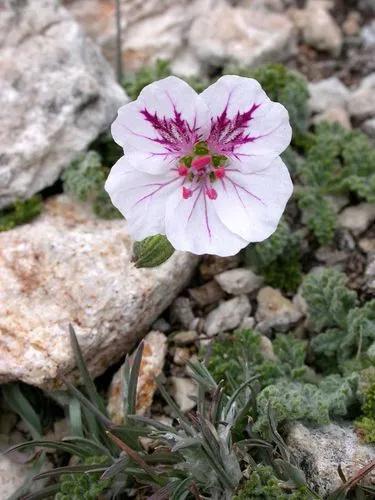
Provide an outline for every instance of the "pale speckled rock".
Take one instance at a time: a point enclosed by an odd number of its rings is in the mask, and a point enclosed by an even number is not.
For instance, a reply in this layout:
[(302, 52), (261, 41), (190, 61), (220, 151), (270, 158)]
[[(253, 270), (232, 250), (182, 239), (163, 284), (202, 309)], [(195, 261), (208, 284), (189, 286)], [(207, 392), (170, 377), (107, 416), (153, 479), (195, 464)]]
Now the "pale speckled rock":
[(264, 287), (259, 291), (257, 296), (258, 306), (255, 317), (258, 322), (257, 329), (263, 333), (269, 333), (272, 329), (276, 329), (280, 331), (286, 331), (291, 326), (299, 321), (303, 315), (302, 313), (295, 304), (281, 294), (279, 290), (268, 287)]
[[(138, 415), (144, 415), (150, 407), (157, 387), (155, 379), (160, 375), (163, 369), (167, 350), (167, 338), (163, 333), (155, 331), (150, 331), (146, 336), (144, 340), (144, 348), (137, 387), (137, 396), (136, 411)], [(123, 391), (123, 370), (124, 365), (117, 371), (112, 380), (109, 388), (107, 408), (110, 418), (117, 424), (122, 424), (124, 420)]]
[(209, 337), (216, 335), (216, 334), (237, 328), (241, 323), (245, 317), (249, 316), (251, 309), (250, 301), (246, 295), (242, 295), (223, 302), (216, 308), (210, 312), (207, 316), (205, 324), (205, 331)]
[(190, 254), (177, 252), (162, 266), (152, 269), (136, 269), (130, 261), (132, 243), (123, 220), (105, 221), (95, 218), (88, 209), (64, 196), (49, 199), (42, 216), (31, 223), (0, 234), (0, 383), (18, 380), (45, 388), (52, 389), (57, 386), (59, 372), (66, 375), (77, 374), (68, 335), (68, 324), (73, 323), (89, 369), (94, 376), (99, 374), (129, 351), (142, 336), (157, 317), (172, 301), (181, 289), (189, 280), (198, 259)]
[(263, 282), (264, 281), (262, 277), (257, 275), (249, 269), (241, 268), (236, 268), (238, 269), (229, 270), (222, 273), (214, 277), (219, 284), (224, 291), (230, 294), (237, 295), (243, 294), (247, 294), (259, 289)]
[(370, 225), (375, 219), (375, 204), (369, 203), (360, 203), (359, 205), (347, 207), (340, 214), (338, 219), (339, 225), (351, 231), (355, 234), (360, 234), (364, 232)]
[(326, 111), (331, 108), (346, 108), (350, 93), (349, 89), (336, 77), (331, 77), (326, 79), (309, 83), (308, 88), (310, 94), (309, 103), (310, 109), (315, 113), (321, 113)]
[(341, 107), (332, 107), (321, 113), (315, 116), (312, 123), (317, 124), (323, 122), (333, 123), (337, 123), (347, 130), (351, 130), (352, 128), (349, 115), (345, 108)]
[(78, 153), (82, 151), (111, 123), (119, 107), (127, 101), (125, 93), (115, 81), (112, 70), (93, 43), (84, 33), (68, 12), (55, 0), (27, 0), (20, 2), (2, 2), (0, 21), (0, 137), (0, 207), (7, 205), (17, 198), (25, 198), (54, 183), (62, 171)]
[(299, 17), (298, 21), (299, 26), (302, 30), (302, 35), (305, 42), (312, 47), (320, 51), (325, 51), (335, 56), (339, 55), (341, 51), (343, 40), (342, 34), (340, 29), (330, 12), (326, 2), (319, 0), (309, 0), (306, 8), (298, 13)]
[(285, 15), (269, 12), (265, 10), (232, 6), (225, 2), (221, 1), (206, 15), (198, 15), (192, 25), (189, 36), (189, 44), (199, 60), (203, 63), (210, 66), (221, 66), (229, 62), (249, 66), (272, 60), (285, 60), (293, 53), (295, 44), (295, 35), (292, 23)]
[(198, 386), (194, 380), (188, 378), (178, 377), (173, 376), (169, 378), (171, 385), (171, 393), (177, 404), (182, 412), (187, 412), (193, 409), (196, 405), (195, 399), (198, 397)]
[(370, 74), (370, 75), (363, 79), (360, 85), (351, 95), (349, 103), (349, 111), (351, 115), (355, 118), (359, 120), (364, 120), (375, 116), (375, 101), (374, 97), (375, 89), (375, 73)]
[[(309, 428), (300, 423), (292, 424), (287, 440), (288, 447), (305, 473), (308, 484), (324, 497), (342, 484), (336, 469), (341, 466), (346, 477), (350, 478), (360, 469), (375, 459), (375, 448), (370, 445), (362, 444), (352, 428), (348, 426), (341, 426), (333, 424), (316, 428)], [(366, 477), (365, 482), (375, 481), (375, 473), (373, 472)]]

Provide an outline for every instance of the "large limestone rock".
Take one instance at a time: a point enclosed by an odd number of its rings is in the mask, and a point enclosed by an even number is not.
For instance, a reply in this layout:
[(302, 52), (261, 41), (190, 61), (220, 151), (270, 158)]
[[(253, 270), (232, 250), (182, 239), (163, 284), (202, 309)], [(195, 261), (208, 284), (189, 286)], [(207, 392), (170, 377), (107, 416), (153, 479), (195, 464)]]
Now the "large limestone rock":
[(77, 153), (85, 148), (113, 120), (117, 109), (127, 99), (122, 89), (116, 83), (111, 69), (94, 44), (87, 38), (68, 12), (55, 0), (8, 0), (0, 3), (0, 157), (0, 208), (18, 198), (25, 198), (52, 184)]
[(0, 234), (0, 383), (19, 380), (44, 388), (52, 389), (58, 386), (59, 373), (67, 376), (75, 375), (75, 365), (68, 335), (68, 324), (73, 323), (89, 369), (93, 375), (98, 375), (129, 351), (156, 318), (172, 301), (189, 279), (197, 261), (191, 254), (176, 252), (169, 261), (157, 268), (137, 270), (130, 261), (132, 243), (126, 231), (126, 224), (123, 220), (105, 221), (97, 219), (79, 205), (64, 196), (48, 200), (44, 213), (34, 222)]
[(224, 2), (219, 3), (206, 15), (197, 16), (191, 28), (189, 36), (189, 43), (200, 61), (207, 65), (220, 66), (230, 62), (248, 66), (254, 65), (271, 60), (286, 60), (293, 51), (295, 41), (293, 25), (285, 15), (270, 12), (262, 9), (234, 7)]

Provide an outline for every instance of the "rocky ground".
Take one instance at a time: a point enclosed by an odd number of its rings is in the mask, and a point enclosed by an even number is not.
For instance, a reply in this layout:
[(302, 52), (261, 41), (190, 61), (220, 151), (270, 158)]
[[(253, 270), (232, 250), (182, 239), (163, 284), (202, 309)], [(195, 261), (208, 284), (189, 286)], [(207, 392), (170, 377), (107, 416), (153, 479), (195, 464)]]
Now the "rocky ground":
[[(242, 255), (231, 258), (196, 257), (178, 252), (159, 269), (138, 270), (131, 261), (131, 243), (122, 220), (103, 220), (93, 215), (88, 203), (81, 203), (61, 194), (61, 174), (75, 156), (86, 148), (110, 123), (119, 105), (129, 100), (122, 87), (116, 83), (111, 67), (116, 65), (113, 3), (102, 0), (63, 0), (65, 8), (53, 0), (0, 3), (0, 108), (0, 207), (43, 191), (44, 207), (42, 215), (28, 223), (0, 233), (0, 384), (20, 382), (39, 389), (22, 386), (41, 413), (48, 438), (59, 439), (67, 434), (67, 425), (55, 391), (61, 390), (61, 375), (77, 382), (74, 356), (67, 335), (69, 322), (74, 325), (89, 371), (98, 378), (98, 386), (107, 399), (108, 413), (115, 423), (123, 421), (122, 374), (124, 355), (146, 334), (138, 391), (137, 412), (170, 423), (174, 415), (156, 390), (155, 376), (163, 376), (169, 391), (183, 412), (194, 410), (198, 394), (189, 363), (200, 358), (209, 359), (214, 341), (230, 338), (234, 330), (254, 330), (259, 333), (263, 359), (275, 361), (274, 334), (294, 331), (298, 339), (311, 339), (310, 313), (300, 286), (285, 290), (269, 284), (267, 276)], [(123, 1), (123, 63), (126, 74), (162, 58), (170, 61), (173, 72), (188, 77), (211, 78), (227, 65), (251, 66), (278, 60), (302, 72), (309, 81), (310, 125), (322, 122), (338, 123), (346, 130), (360, 129), (375, 142), (375, 4), (370, 0), (260, 0), (146, 1)], [(294, 229), (305, 231), (301, 262), (303, 275), (334, 267), (347, 274), (349, 289), (356, 292), (361, 305), (375, 296), (375, 205), (351, 194), (331, 198), (338, 222), (334, 239), (325, 245), (313, 244), (303, 221), (297, 221), (295, 202), (287, 212)], [(340, 463), (347, 477), (375, 459), (375, 445), (365, 444), (353, 421), (338, 419), (328, 425), (315, 427), (304, 418), (285, 429), (287, 443), (311, 486), (323, 497), (340, 485), (337, 467)], [(1, 399), (0, 431), (2, 448), (30, 438), (30, 431), (5, 398)], [(0, 456), (0, 498), (7, 499), (23, 482), (31, 470), (20, 454), (15, 464), (6, 457)], [(307, 364), (314, 366), (314, 356), (307, 351)]]

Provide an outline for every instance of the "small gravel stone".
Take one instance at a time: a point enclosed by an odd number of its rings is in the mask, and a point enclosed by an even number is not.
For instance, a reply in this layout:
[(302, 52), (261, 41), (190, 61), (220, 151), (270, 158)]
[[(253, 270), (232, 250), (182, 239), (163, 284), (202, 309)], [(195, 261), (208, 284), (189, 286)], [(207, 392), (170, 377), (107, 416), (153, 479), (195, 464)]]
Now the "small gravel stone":
[(374, 97), (375, 89), (375, 72), (374, 72), (362, 80), (360, 85), (357, 90), (352, 93), (348, 105), (350, 115), (359, 120), (364, 120), (367, 118), (373, 118), (375, 115), (375, 101)]
[(231, 257), (225, 257), (211, 256), (211, 255), (205, 257), (199, 268), (202, 278), (207, 281), (213, 278), (217, 275), (224, 271), (238, 267), (240, 260), (239, 254)]
[(245, 317), (240, 326), (241, 331), (242, 330), (245, 330), (250, 329), (250, 330), (254, 327), (255, 323), (255, 318), (251, 316), (250, 316), (246, 318)]
[(171, 391), (172, 395), (176, 402), (182, 412), (186, 412), (192, 410), (196, 405), (194, 398), (198, 398), (198, 387), (196, 383), (192, 379), (180, 377), (170, 377), (171, 387)]
[(264, 358), (264, 359), (272, 361), (276, 361), (277, 358), (274, 352), (272, 343), (270, 339), (264, 335), (260, 335), (260, 351)]
[(370, 138), (375, 139), (375, 117), (367, 120), (362, 124), (362, 128), (363, 130)]
[(375, 253), (375, 238), (364, 238), (360, 240), (359, 241), (359, 246), (363, 252), (368, 253)]
[(345, 109), (350, 95), (349, 89), (336, 77), (333, 77), (315, 82), (309, 83), (308, 88), (310, 94), (309, 105), (313, 113), (324, 113), (333, 108), (341, 108)]
[(236, 295), (247, 294), (259, 289), (263, 282), (263, 278), (257, 275), (249, 269), (242, 268), (238, 268), (223, 272), (216, 276), (215, 275), (215, 279), (219, 284), (224, 291), (230, 294)]
[(370, 225), (375, 219), (375, 204), (369, 203), (361, 203), (355, 206), (351, 206), (343, 210), (339, 216), (338, 220), (340, 225), (345, 228), (351, 231), (356, 235), (363, 233)]
[(258, 306), (256, 314), (256, 319), (258, 322), (257, 329), (263, 333), (269, 333), (274, 328), (283, 331), (288, 330), (291, 326), (299, 321), (302, 317), (302, 313), (293, 302), (283, 296), (279, 290), (268, 287), (264, 287), (259, 292), (257, 296)]
[(172, 324), (180, 324), (184, 328), (189, 329), (191, 325), (195, 318), (193, 313), (190, 299), (187, 297), (178, 297), (172, 304), (170, 308), (170, 319)]
[(322, 123), (320, 122), (336, 123), (340, 124), (342, 127), (350, 131), (352, 128), (350, 120), (349, 113), (342, 107), (335, 106), (335, 107), (330, 108), (314, 117), (313, 122), (315, 124)]
[(173, 361), (176, 365), (180, 366), (184, 366), (190, 358), (190, 352), (188, 348), (181, 347), (177, 347), (174, 354)]
[(215, 309), (209, 313), (206, 319), (205, 328), (207, 335), (211, 337), (221, 332), (232, 330), (239, 326), (245, 317), (249, 316), (251, 309), (250, 301), (246, 295), (241, 295), (230, 300), (223, 302)]
[(375, 254), (369, 254), (368, 260), (366, 268), (364, 275), (365, 279), (365, 288), (369, 291), (371, 292), (375, 292)]
[(191, 297), (196, 303), (198, 306), (203, 307), (216, 303), (223, 299), (225, 295), (222, 288), (218, 284), (215, 280), (212, 280), (199, 287), (193, 288), (188, 291)]
[(194, 330), (188, 330), (186, 331), (182, 331), (178, 332), (175, 334), (173, 334), (172, 339), (174, 343), (178, 346), (184, 346), (189, 345), (194, 343), (194, 342), (198, 337), (198, 333)]
[(171, 325), (163, 318), (158, 318), (153, 324), (152, 326), (152, 330), (156, 330), (164, 333), (168, 333), (171, 329)]

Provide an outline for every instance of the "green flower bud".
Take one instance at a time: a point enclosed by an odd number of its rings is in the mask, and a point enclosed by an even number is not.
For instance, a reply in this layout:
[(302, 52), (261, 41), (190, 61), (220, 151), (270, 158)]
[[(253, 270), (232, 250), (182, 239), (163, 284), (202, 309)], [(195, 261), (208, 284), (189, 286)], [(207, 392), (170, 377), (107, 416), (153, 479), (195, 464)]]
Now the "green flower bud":
[(144, 239), (144, 240), (135, 242), (133, 248), (133, 261), (137, 268), (155, 267), (160, 265), (170, 258), (174, 251), (173, 247), (164, 235), (155, 235)]

